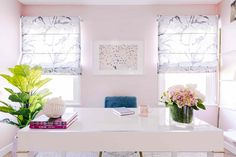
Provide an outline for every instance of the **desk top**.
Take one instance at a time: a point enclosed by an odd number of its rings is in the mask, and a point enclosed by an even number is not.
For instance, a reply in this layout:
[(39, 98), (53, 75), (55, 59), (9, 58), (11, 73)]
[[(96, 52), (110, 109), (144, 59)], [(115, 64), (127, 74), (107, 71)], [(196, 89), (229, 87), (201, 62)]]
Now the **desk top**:
[(193, 123), (185, 125), (173, 123), (169, 116), (169, 108), (160, 107), (158, 108), (151, 108), (148, 117), (140, 117), (137, 109), (130, 109), (135, 111), (134, 115), (121, 116), (114, 114), (113, 109), (109, 108), (71, 108), (66, 111), (69, 112), (78, 111), (78, 120), (73, 123), (69, 128), (65, 129), (31, 129), (27, 127), (19, 131), (22, 132), (79, 132), (102, 132), (106, 131), (115, 132), (130, 132), (128, 131), (137, 132), (185, 132), (192, 131), (190, 132), (205, 131), (219, 131), (221, 130), (207, 123), (196, 118), (194, 118)]
[(71, 111), (78, 110), (78, 120), (72, 124), (68, 129), (30, 129), (29, 127), (19, 130), (17, 135), (18, 141), (18, 151), (29, 151), (27, 150), (35, 151), (37, 150), (42, 151), (99, 151), (103, 150), (108, 151), (136, 151), (134, 150), (148, 151), (223, 151), (223, 132), (220, 130), (198, 119), (194, 119), (193, 124), (185, 126), (178, 126), (172, 123), (169, 117), (169, 110), (163, 107), (164, 108), (151, 108), (148, 117), (142, 117), (138, 115), (137, 109), (132, 109), (135, 111), (135, 115), (121, 116), (114, 114), (112, 109), (104, 108), (83, 108), (71, 109)]

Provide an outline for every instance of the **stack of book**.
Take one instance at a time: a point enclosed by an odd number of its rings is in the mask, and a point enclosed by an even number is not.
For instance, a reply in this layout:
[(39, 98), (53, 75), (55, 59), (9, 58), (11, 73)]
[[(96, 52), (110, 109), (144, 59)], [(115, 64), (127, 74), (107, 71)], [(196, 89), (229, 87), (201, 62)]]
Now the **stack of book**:
[(74, 113), (66, 113), (61, 116), (63, 117), (57, 118), (48, 118), (47, 116), (43, 115), (37, 118), (30, 122), (29, 128), (30, 127), (32, 129), (65, 129), (69, 127), (73, 122), (77, 120), (77, 112), (72, 112)]

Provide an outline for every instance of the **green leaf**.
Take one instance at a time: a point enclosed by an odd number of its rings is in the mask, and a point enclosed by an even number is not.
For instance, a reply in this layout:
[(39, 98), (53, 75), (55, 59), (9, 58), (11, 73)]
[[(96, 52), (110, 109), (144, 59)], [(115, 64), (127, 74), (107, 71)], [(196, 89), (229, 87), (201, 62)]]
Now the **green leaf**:
[(44, 98), (49, 95), (52, 94), (48, 89), (44, 89), (38, 92), (38, 94), (40, 94), (42, 98)]
[(203, 101), (200, 99), (198, 99), (198, 103), (203, 104)]
[(12, 77), (8, 75), (4, 74), (0, 74), (0, 76), (7, 80), (10, 84), (14, 85), (13, 80), (12, 82)]
[(28, 83), (28, 82), (27, 78), (19, 75), (14, 75), (12, 78), (13, 81), (15, 86), (22, 92), (28, 93), (29, 92), (31, 91), (27, 89)]
[(20, 121), (20, 124), (25, 126), (29, 124), (29, 123), (32, 119), (31, 118), (31, 111), (27, 108), (20, 108), (15, 114), (19, 115), (18, 116), (19, 121), (18, 122)]
[(11, 95), (7, 98), (13, 102), (22, 102), (22, 100), (16, 95)]
[(206, 107), (201, 103), (199, 103), (198, 102), (197, 107), (202, 109), (205, 110), (206, 110)]
[(51, 80), (50, 78), (46, 78), (46, 79), (41, 80), (35, 83), (35, 87), (39, 88), (38, 89), (42, 87), (44, 85)]
[(35, 96), (31, 96), (29, 102), (31, 104), (29, 108), (31, 112), (35, 112), (35, 110), (38, 110), (36, 109), (41, 108), (43, 103), (42, 98), (40, 95), (33, 95)]
[(24, 87), (28, 84), (26, 79), (27, 78), (25, 78), (20, 75), (15, 75), (11, 76), (3, 74), (0, 74), (0, 76), (1, 76), (6, 79), (9, 83), (16, 87), (21, 91), (25, 91), (26, 88)]
[(2, 101), (0, 101), (0, 103), (4, 104), (4, 105), (9, 107), (12, 108), (10, 105)]
[(32, 113), (32, 117), (31, 115), (32, 121), (36, 116), (42, 109), (42, 107), (41, 107), (37, 109), (36, 109), (34, 113)]
[(12, 114), (17, 115), (22, 115), (24, 117), (28, 118), (30, 113), (30, 110), (27, 108), (21, 108), (17, 111), (12, 112)]
[(12, 74), (15, 75), (19, 75), (25, 77), (28, 75), (29, 75), (30, 71), (30, 66), (25, 64), (21, 64), (23, 65), (17, 65), (13, 68), (9, 68), (9, 72), (10, 70)]
[(19, 124), (18, 124), (13, 121), (12, 121), (8, 118), (1, 120), (0, 122), (9, 124), (14, 125), (18, 127), (19, 127)]
[(169, 107), (175, 105), (173, 102), (165, 102), (166, 107)]
[(198, 107), (194, 105), (194, 106), (191, 107), (195, 110), (199, 110), (199, 108)]
[(29, 109), (27, 108), (21, 108), (17, 111), (12, 113), (12, 114), (17, 115), (18, 115), (17, 118), (17, 122), (18, 120), (19, 125), (23, 127), (23, 126), (27, 126), (31, 120), (31, 113)]
[(12, 112), (16, 112), (15, 111), (12, 107), (6, 106), (0, 106), (0, 111), (2, 112), (11, 114)]
[(5, 90), (11, 94), (14, 94), (15, 93), (12, 89), (8, 88), (4, 88)]
[(29, 83), (34, 84), (35, 84), (36, 81), (40, 80), (42, 73), (42, 68), (39, 68), (35, 67), (31, 69), (31, 73), (29, 74), (28, 79), (32, 81)]
[(28, 103), (30, 96), (29, 94), (25, 93), (16, 93), (14, 94), (9, 96), (9, 100), (10, 100), (13, 102), (25, 103), (23, 104)]
[(22, 120), (23, 122), (24, 118), (22, 115), (18, 115), (17, 118), (17, 122), (18, 120), (19, 125), (22, 125)]

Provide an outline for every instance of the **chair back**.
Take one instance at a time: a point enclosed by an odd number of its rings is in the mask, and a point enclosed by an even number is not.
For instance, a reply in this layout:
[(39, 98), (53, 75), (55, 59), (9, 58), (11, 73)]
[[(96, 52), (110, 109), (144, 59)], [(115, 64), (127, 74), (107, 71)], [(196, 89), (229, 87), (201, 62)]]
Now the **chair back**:
[(105, 108), (115, 108), (120, 107), (135, 108), (137, 107), (137, 104), (136, 97), (132, 96), (109, 96), (105, 97)]

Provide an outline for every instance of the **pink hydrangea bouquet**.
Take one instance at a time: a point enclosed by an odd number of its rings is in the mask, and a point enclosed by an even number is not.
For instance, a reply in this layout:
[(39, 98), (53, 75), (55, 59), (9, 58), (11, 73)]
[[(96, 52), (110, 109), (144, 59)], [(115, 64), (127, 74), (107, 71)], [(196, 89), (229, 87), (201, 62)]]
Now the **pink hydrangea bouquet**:
[(185, 86), (181, 85), (176, 85), (171, 87), (166, 91), (165, 91), (161, 97), (161, 102), (166, 103), (164, 104), (168, 107), (171, 106), (176, 105), (180, 108), (184, 107), (185, 106), (191, 107), (196, 110), (202, 109), (204, 110), (206, 109), (203, 103), (205, 98), (203, 94), (199, 92), (196, 88), (196, 85), (190, 84)]

